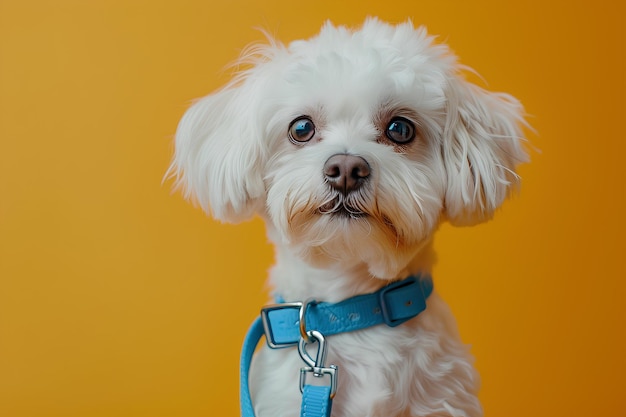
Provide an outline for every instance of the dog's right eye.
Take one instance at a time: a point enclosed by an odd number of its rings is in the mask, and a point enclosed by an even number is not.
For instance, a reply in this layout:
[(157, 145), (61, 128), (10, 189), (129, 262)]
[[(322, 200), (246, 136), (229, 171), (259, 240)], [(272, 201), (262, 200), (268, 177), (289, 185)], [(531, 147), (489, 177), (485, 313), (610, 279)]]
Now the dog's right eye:
[(300, 117), (291, 122), (289, 129), (289, 137), (292, 142), (299, 144), (307, 142), (311, 140), (315, 134), (315, 126), (311, 119), (307, 117)]
[(386, 131), (386, 135), (389, 139), (398, 144), (406, 144), (412, 141), (415, 137), (415, 128), (412, 122), (402, 117), (396, 117), (390, 121)]

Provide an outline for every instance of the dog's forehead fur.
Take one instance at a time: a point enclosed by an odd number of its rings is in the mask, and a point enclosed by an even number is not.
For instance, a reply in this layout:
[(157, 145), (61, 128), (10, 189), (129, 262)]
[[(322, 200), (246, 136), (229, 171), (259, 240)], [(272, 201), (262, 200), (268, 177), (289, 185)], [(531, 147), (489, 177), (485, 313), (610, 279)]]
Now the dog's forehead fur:
[[(409, 65), (413, 67), (431, 60), (431, 64), (440, 66), (453, 64), (456, 60), (445, 44), (434, 44), (434, 37), (429, 35), (424, 27), (414, 29), (412, 24), (408, 22), (393, 26), (381, 22), (376, 19), (368, 19), (360, 29), (352, 31), (342, 26), (336, 27), (329, 23), (324, 26), (318, 35), (307, 40), (293, 41), (288, 48), (289, 52), (296, 56), (307, 57), (313, 60), (320, 58), (332, 56), (341, 56), (345, 62), (349, 62), (363, 69), (375, 65), (383, 65), (388, 69), (398, 65)], [(442, 60), (444, 56), (448, 58), (447, 62)]]
[(419, 110), (430, 110), (444, 107), (447, 79), (454, 73), (456, 60), (445, 45), (434, 44), (434, 37), (428, 36), (424, 28), (414, 29), (409, 22), (393, 27), (375, 20), (368, 20), (362, 28), (356, 31), (351, 31), (344, 27), (337, 27), (327, 24), (318, 35), (308, 40), (295, 41), (282, 50), (273, 49), (271, 59), (266, 62), (268, 75), (265, 81), (268, 97), (274, 96), (279, 104), (300, 107), (326, 106), (328, 114), (336, 115), (345, 114), (346, 109), (373, 113), (383, 104), (392, 101), (398, 106), (410, 106)]

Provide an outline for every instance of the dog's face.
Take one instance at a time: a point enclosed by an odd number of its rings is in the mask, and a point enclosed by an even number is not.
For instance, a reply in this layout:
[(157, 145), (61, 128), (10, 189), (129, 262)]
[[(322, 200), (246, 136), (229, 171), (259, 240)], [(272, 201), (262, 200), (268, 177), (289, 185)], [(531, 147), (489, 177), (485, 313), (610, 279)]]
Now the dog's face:
[(424, 29), (414, 29), (410, 23), (393, 26), (369, 19), (360, 30), (353, 32), (327, 25), (315, 39), (294, 42), (287, 48), (275, 44), (255, 50), (252, 68), (241, 73), (230, 85), (196, 103), (185, 115), (177, 133), (175, 158), (172, 167), (185, 191), (218, 219), (237, 222), (259, 212), (266, 220), (274, 237), (307, 262), (317, 266), (366, 264), (373, 277), (393, 278), (428, 240), (442, 219), (463, 225), (488, 220), (516, 182), (515, 166), (526, 158), (520, 144), (521, 106), (510, 96), (487, 92), (462, 80), (455, 58), (444, 45), (435, 45)]

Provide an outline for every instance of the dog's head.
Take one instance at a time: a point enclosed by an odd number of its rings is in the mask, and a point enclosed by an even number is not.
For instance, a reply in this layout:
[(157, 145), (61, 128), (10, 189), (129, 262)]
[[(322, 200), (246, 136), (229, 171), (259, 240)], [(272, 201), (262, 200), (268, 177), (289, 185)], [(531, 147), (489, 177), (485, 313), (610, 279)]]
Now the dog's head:
[(423, 28), (414, 29), (411, 22), (392, 26), (371, 18), (356, 32), (326, 24), (319, 35), (309, 40), (292, 42), (288, 47), (275, 43), (255, 48), (240, 61), (249, 66), (223, 89), (195, 103), (184, 116), (177, 130), (175, 155), (171, 169), (187, 196), (194, 199), (217, 219), (233, 222), (244, 220), (257, 213), (264, 217), (279, 244), (286, 244), (299, 256), (316, 265), (365, 262), (374, 277), (392, 278), (430, 237), (440, 222), (446, 219), (456, 225), (469, 225), (488, 220), (517, 182), (516, 165), (527, 158), (521, 144), (522, 107), (512, 96), (486, 91), (464, 80), (460, 65), (445, 45), (436, 44)]

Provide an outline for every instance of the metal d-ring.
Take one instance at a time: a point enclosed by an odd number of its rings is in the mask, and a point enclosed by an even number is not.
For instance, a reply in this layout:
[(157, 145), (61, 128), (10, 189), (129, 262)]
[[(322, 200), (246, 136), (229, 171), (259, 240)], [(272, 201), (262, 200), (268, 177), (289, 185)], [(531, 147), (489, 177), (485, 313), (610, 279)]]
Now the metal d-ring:
[(307, 344), (315, 341), (306, 330), (306, 313), (310, 304), (314, 305), (318, 302), (312, 298), (308, 298), (303, 302), (301, 307), (299, 311), (299, 328), (301, 337)]

